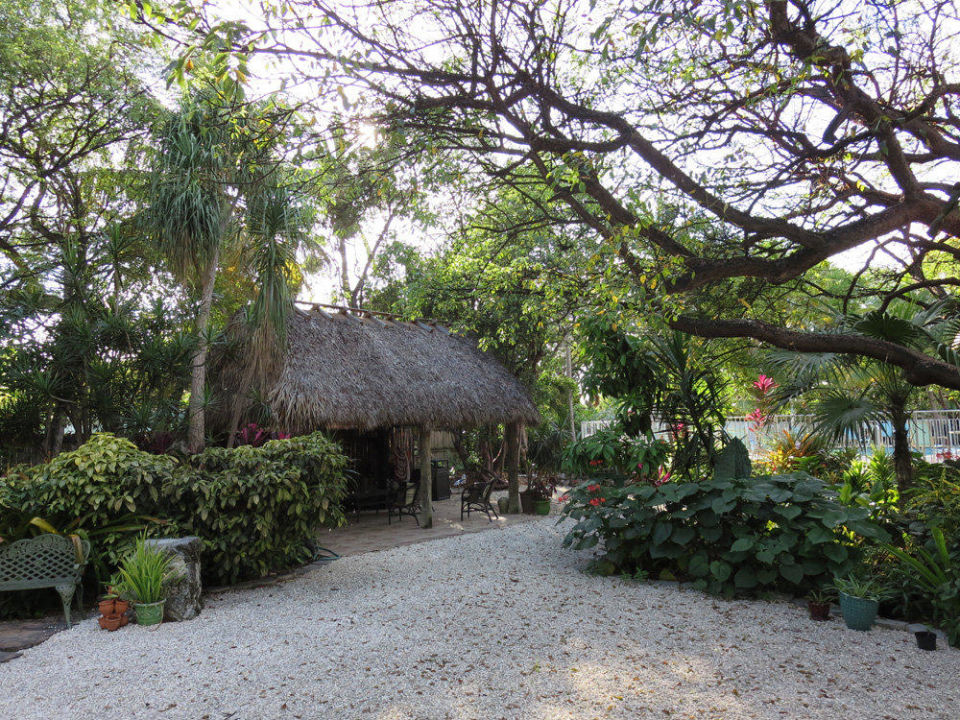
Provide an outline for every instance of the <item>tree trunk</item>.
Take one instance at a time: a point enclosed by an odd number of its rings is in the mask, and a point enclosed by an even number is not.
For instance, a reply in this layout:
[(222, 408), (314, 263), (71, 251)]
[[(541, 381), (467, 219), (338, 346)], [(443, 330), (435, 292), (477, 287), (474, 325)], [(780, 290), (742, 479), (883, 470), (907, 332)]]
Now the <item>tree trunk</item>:
[(505, 431), (506, 449), (506, 468), (508, 476), (508, 513), (520, 513), (519, 480), (519, 451), (520, 425), (517, 421), (506, 425)]
[(897, 481), (898, 491), (902, 494), (908, 490), (913, 484), (913, 472), (907, 424), (908, 416), (903, 403), (898, 403), (891, 409), (891, 417), (894, 428), (894, 441), (893, 458)]
[(203, 450), (205, 443), (205, 419), (204, 400), (206, 381), (206, 364), (208, 352), (208, 334), (215, 281), (218, 265), (219, 247), (215, 247), (204, 276), (201, 295), (201, 302), (197, 322), (198, 344), (191, 368), (191, 387), (188, 412), (188, 449), (192, 454)]
[(433, 522), (432, 493), (431, 444), (431, 429), (422, 426), (419, 431), (419, 457), (420, 479), (419, 498), (421, 506), (420, 527), (424, 529), (432, 528)]
[[(576, 443), (577, 437), (577, 431), (575, 417), (575, 410), (573, 389), (571, 388), (568, 393), (568, 407), (571, 435), (571, 440)], [(572, 365), (572, 355), (569, 340), (565, 344), (565, 373), (568, 378), (574, 380)]]

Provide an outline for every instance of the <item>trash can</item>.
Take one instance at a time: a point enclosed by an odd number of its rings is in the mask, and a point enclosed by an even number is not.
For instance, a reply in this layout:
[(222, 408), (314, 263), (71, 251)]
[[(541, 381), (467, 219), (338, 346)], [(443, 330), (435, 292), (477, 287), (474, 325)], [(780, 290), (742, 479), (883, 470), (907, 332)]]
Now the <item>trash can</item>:
[(451, 498), (450, 481), (450, 474), (449, 467), (445, 465), (442, 461), (434, 460), (431, 462), (432, 470), (432, 496), (434, 500), (445, 500)]

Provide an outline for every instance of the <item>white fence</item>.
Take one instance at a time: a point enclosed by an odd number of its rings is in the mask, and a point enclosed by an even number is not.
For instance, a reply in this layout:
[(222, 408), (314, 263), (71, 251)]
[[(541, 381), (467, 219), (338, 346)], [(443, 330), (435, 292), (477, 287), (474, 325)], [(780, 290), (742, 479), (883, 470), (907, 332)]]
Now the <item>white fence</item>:
[[(945, 453), (960, 455), (960, 409), (944, 410), (925, 410), (912, 412), (908, 424), (908, 433), (911, 449), (922, 453), (929, 462), (941, 461)], [(726, 419), (725, 429), (728, 435), (742, 439), (753, 456), (757, 455), (784, 431), (802, 435), (811, 429), (812, 415), (773, 415), (768, 418), (763, 428), (758, 431), (753, 429), (754, 423), (744, 416), (731, 416)], [(890, 422), (881, 422), (856, 433), (850, 433), (836, 442), (837, 447), (858, 447), (866, 454), (876, 447), (893, 449), (893, 428)], [(611, 420), (595, 420), (581, 422), (581, 436), (586, 437), (609, 425)], [(659, 434), (669, 432), (669, 428), (659, 422), (655, 422), (654, 432)]]

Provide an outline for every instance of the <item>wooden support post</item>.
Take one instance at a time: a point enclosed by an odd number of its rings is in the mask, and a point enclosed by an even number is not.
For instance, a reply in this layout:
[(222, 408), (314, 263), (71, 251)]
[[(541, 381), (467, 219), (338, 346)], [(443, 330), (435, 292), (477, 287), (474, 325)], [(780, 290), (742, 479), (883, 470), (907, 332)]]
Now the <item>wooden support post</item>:
[(521, 509), (519, 491), (519, 446), (521, 426), (519, 422), (512, 422), (505, 426), (506, 453), (505, 462), (508, 480), (508, 513), (519, 513)]
[(421, 481), (419, 492), (419, 498), (421, 506), (420, 527), (424, 529), (431, 528), (433, 521), (432, 494), (431, 440), (431, 429), (421, 426), (419, 433), (419, 464)]

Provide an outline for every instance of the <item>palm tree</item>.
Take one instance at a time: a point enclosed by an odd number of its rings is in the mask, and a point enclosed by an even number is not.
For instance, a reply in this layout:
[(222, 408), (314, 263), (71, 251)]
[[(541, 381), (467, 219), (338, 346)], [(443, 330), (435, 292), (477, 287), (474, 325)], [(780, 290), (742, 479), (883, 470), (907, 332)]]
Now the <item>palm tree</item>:
[(214, 90), (187, 95), (159, 132), (159, 152), (151, 186), (149, 223), (176, 277), (199, 297), (195, 326), (198, 340), (191, 367), (187, 446), (192, 453), (202, 449), (205, 442), (206, 376), (215, 285), (220, 261), (229, 250), (242, 256), (251, 247), (254, 260), (249, 269), (257, 276), (260, 289), (254, 313), (267, 327), (282, 328), (290, 298), (286, 288), (296, 267), (295, 250), (305, 241), (304, 224), (311, 222), (302, 208), (293, 206), (294, 190), (277, 182), (283, 167), (274, 152), (284, 129), (281, 121), (289, 116), (273, 108), (258, 113), (256, 107), (240, 104), (237, 97)]
[(197, 347), (192, 361), (188, 418), (188, 449), (195, 453), (204, 447), (204, 400), (210, 323), (214, 287), (222, 245), (230, 232), (239, 195), (236, 189), (237, 147), (219, 107), (198, 96), (185, 98), (178, 111), (169, 118), (160, 132), (158, 162), (153, 178), (150, 213), (152, 226), (176, 278), (200, 295), (196, 321)]
[[(889, 422), (893, 429), (893, 458), (898, 488), (901, 493), (912, 486), (913, 469), (908, 430), (910, 404), (920, 389), (908, 382), (900, 368), (879, 361), (827, 353), (796, 353), (775, 350), (769, 354), (770, 361), (781, 368), (789, 379), (782, 383), (776, 398), (781, 406), (791, 400), (803, 396), (811, 399), (814, 418), (813, 431), (837, 439), (857, 433), (880, 422)], [(960, 359), (953, 347), (960, 325), (953, 300), (934, 303), (929, 307), (914, 312), (906, 303), (862, 314), (838, 318), (841, 329), (870, 337), (892, 340), (938, 355), (946, 361), (958, 364)]]
[[(278, 173), (271, 182), (265, 184), (247, 199), (245, 234), (251, 242), (242, 244), (247, 256), (241, 260), (258, 280), (256, 296), (247, 314), (250, 342), (244, 357), (241, 386), (256, 391), (252, 386), (252, 378), (265, 377), (285, 343), (287, 316), (293, 305), (294, 289), (302, 280), (297, 255), (305, 249), (316, 253), (319, 249), (309, 233), (314, 221), (314, 209), (299, 191), (296, 180)], [(230, 413), (228, 447), (233, 445), (247, 398), (241, 393), (234, 393)]]

